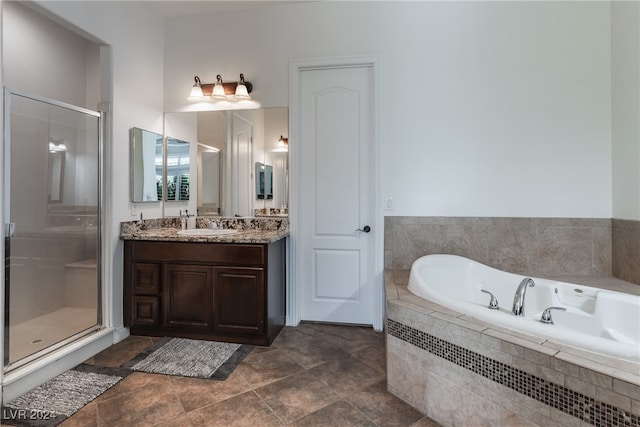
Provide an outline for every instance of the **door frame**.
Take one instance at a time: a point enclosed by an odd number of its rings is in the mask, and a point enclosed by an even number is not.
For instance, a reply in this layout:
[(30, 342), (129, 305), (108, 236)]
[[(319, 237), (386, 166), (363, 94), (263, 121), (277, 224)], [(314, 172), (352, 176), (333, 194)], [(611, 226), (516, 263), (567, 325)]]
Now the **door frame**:
[(376, 291), (374, 293), (374, 305), (373, 328), (377, 331), (383, 331), (385, 307), (384, 276), (384, 219), (381, 195), (382, 187), (381, 183), (380, 106), (380, 80), (381, 57), (377, 55), (364, 55), (360, 56), (328, 57), (318, 58), (296, 59), (290, 61), (289, 121), (290, 201), (289, 208), (291, 259), (291, 273), (287, 285), (287, 316), (286, 325), (295, 327), (301, 322), (302, 282), (300, 264), (303, 256), (300, 241), (302, 234), (302, 224), (299, 216), (301, 199), (300, 194), (301, 183), (300, 158), (301, 152), (296, 144), (300, 139), (300, 96), (301, 72), (310, 70), (347, 68), (352, 67), (371, 67), (373, 80), (372, 100), (373, 104), (373, 163), (372, 167), (373, 181), (374, 228), (372, 233), (374, 238), (374, 261), (372, 275)]

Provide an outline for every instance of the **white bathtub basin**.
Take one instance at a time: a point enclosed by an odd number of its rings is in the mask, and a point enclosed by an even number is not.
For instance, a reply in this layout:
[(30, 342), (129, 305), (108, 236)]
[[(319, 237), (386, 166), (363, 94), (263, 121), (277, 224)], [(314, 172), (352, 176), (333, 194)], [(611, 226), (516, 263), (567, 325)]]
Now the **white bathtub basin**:
[(218, 236), (234, 234), (238, 232), (238, 230), (232, 229), (190, 229), (188, 230), (180, 230), (177, 234), (181, 236)]
[[(425, 256), (416, 260), (412, 266), (408, 288), (413, 293), (421, 297), (454, 310), (507, 328), (542, 337), (560, 343), (636, 362), (640, 362), (640, 296), (553, 280), (534, 278), (535, 286), (527, 290), (525, 300), (525, 316), (517, 317), (511, 313), (515, 290), (524, 276), (498, 270), (463, 257), (437, 254)], [(553, 310), (552, 315), (555, 325), (540, 323), (542, 312), (548, 307), (563, 307), (566, 311)], [(480, 290), (486, 290), (495, 295), (499, 302), (500, 310), (488, 310), (489, 296)]]

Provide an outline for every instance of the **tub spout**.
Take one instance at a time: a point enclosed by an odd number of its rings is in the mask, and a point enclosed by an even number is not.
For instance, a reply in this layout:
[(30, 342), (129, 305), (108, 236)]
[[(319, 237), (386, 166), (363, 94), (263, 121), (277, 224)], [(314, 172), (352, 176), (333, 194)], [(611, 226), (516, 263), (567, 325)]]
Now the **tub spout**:
[(522, 280), (518, 286), (516, 291), (514, 297), (512, 312), (515, 316), (524, 316), (525, 314), (524, 310), (525, 300), (526, 291), (528, 287), (534, 287), (535, 285), (534, 280), (528, 277)]

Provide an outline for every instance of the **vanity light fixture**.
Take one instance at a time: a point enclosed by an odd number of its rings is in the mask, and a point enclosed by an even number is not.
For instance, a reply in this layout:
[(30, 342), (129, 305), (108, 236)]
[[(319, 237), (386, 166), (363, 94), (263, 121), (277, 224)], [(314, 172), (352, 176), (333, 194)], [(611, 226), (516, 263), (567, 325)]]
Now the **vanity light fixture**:
[(248, 95), (252, 92), (253, 86), (251, 82), (245, 81), (243, 73), (240, 73), (240, 82), (223, 82), (221, 75), (216, 75), (216, 83), (202, 83), (198, 76), (194, 77), (195, 84), (192, 87), (190, 96), (186, 99), (190, 101), (200, 102), (208, 100), (231, 100), (236, 99), (240, 100), (252, 98)]
[(288, 138), (286, 138), (281, 135), (278, 141), (277, 146), (273, 151), (278, 152), (288, 152)]
[(191, 101), (202, 101), (205, 99), (204, 97), (200, 79), (197, 75), (194, 78), (195, 83), (192, 88), (189, 96), (187, 99)]
[(53, 153), (66, 151), (67, 149), (66, 145), (64, 144), (64, 140), (63, 138), (55, 139), (53, 137), (49, 137), (49, 152)]
[(245, 83), (244, 76), (241, 72), (240, 74), (240, 80), (237, 85), (236, 87), (235, 94), (235, 98), (240, 99), (251, 99), (250, 95), (248, 93), (247, 87)]
[(217, 81), (214, 86), (211, 94), (211, 98), (216, 99), (226, 99), (225, 91), (224, 89), (221, 75), (218, 74), (216, 78), (217, 78)]

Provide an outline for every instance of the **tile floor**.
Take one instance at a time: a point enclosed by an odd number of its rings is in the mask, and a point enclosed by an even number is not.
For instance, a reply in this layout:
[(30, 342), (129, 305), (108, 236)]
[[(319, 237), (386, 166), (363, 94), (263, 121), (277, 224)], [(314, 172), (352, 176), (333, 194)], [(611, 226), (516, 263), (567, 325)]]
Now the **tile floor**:
[[(64, 427), (117, 426), (249, 426), (253, 427), (274, 426), (401, 426), (434, 427), (439, 425), (386, 391), (384, 334), (374, 332), (371, 328), (304, 323), (295, 328), (284, 328), (270, 348), (256, 346), (226, 381), (207, 380), (134, 372), (60, 425)], [(106, 366), (120, 366), (157, 340), (153, 338), (132, 336), (85, 362)]]

